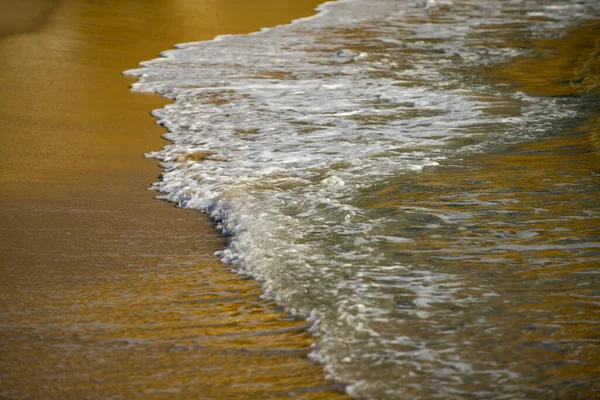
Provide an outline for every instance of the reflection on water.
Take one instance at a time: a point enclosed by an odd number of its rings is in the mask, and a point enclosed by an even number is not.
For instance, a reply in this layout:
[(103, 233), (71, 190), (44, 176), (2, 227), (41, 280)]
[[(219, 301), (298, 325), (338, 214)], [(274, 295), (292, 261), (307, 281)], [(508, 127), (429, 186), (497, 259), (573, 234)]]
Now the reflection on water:
[(469, 168), (447, 168), (398, 180), (376, 193), (373, 206), (381, 214), (393, 215), (403, 223), (402, 227), (394, 226), (393, 234), (414, 240), (396, 244), (390, 243), (383, 247), (390, 257), (401, 258), (413, 265), (429, 265), (438, 272), (462, 276), (470, 288), (462, 295), (485, 296), (485, 304), (472, 308), (449, 305), (435, 305), (454, 309), (446, 319), (442, 318), (429, 328), (419, 321), (423, 341), (448, 340), (462, 342), (471, 353), (470, 359), (492, 360), (518, 374), (520, 383), (530, 385), (532, 392), (548, 390), (558, 398), (591, 398), (598, 387), (600, 356), (598, 287), (600, 283), (597, 267), (600, 262), (600, 204), (600, 167), (598, 151), (592, 143), (598, 135), (599, 123), (586, 125), (586, 130), (546, 141), (518, 146), (508, 151), (468, 160)]
[(533, 57), (519, 59), (504, 68), (496, 68), (489, 73), (503, 81), (507, 81), (515, 85), (519, 89), (529, 93), (548, 96), (573, 95), (579, 93), (584, 93), (598, 88), (600, 76), (600, 38), (597, 34), (600, 30), (600, 21), (587, 21), (580, 26), (571, 30), (568, 36), (559, 40), (553, 39), (541, 39), (534, 41), (520, 41), (514, 40), (513, 46), (531, 48), (534, 53)]
[[(374, 398), (592, 398), (598, 390), (598, 217), (598, 116), (592, 92), (580, 97), (582, 116), (590, 117), (574, 128), (562, 120), (550, 131), (530, 135), (547, 139), (479, 156), (440, 158), (441, 167), (432, 170), (416, 156), (395, 177), (349, 201), (363, 207), (354, 209), (341, 201), (346, 183), (330, 171), (344, 173), (345, 159), (307, 177), (307, 202), (296, 206), (293, 187), (277, 187), (280, 197), (264, 188), (252, 195), (267, 194), (253, 215), (250, 207), (238, 207), (249, 216), (275, 215), (278, 230), (248, 236), (248, 243), (259, 246), (257, 259), (275, 260), (268, 271), (308, 310), (319, 310), (323, 329), (320, 344), (332, 370)], [(20, 213), (62, 215), (52, 223), (18, 231), (28, 238), (10, 250), (11, 260), (4, 266), (1, 296), (3, 304), (0, 375), (3, 397), (57, 398), (108, 397), (252, 398), (275, 397), (333, 398), (340, 395), (320, 376), (320, 367), (306, 361), (309, 338), (306, 321), (293, 319), (259, 296), (258, 284), (232, 275), (211, 257), (197, 257), (198, 247), (210, 253), (223, 243), (213, 237), (210, 244), (197, 242), (208, 234), (189, 229), (190, 214), (176, 218), (158, 211), (120, 214), (112, 202), (125, 202), (121, 188), (76, 209), (70, 201), (59, 211), (42, 200), (46, 213), (31, 212), (38, 204), (9, 203)], [(374, 143), (370, 135), (350, 137), (354, 124), (382, 133), (382, 122), (412, 122), (431, 117), (441, 118), (410, 129), (418, 135), (430, 129), (430, 139), (393, 149), (399, 153), (439, 146), (435, 134), (443, 123), (459, 124), (473, 112), (524, 119), (520, 99), (494, 102), (487, 90), (468, 92), (484, 102), (466, 102), (465, 114), (444, 114), (424, 103), (397, 102), (391, 106), (389, 95), (436, 93), (419, 78), (446, 85), (443, 110), (460, 101), (461, 79), (447, 81), (428, 63), (458, 65), (459, 56), (434, 47), (445, 14), (421, 14), (422, 19), (395, 25), (393, 19), (381, 28), (399, 36), (413, 48), (383, 54), (381, 42), (353, 49), (368, 52), (369, 74), (403, 73), (400, 84), (380, 86), (385, 93), (371, 93), (373, 80), (349, 85), (369, 112), (354, 114), (345, 89), (338, 110), (330, 101), (312, 104), (312, 116), (331, 106), (325, 122), (345, 130), (330, 147), (358, 146), (342, 155), (349, 158)], [(548, 52), (542, 58), (524, 59), (492, 74), (504, 82), (506, 91), (518, 88), (539, 96), (558, 96), (566, 102), (594, 88), (594, 29), (589, 25), (563, 39), (532, 42), (532, 48)], [(81, 64), (105, 60), (105, 81), (131, 47), (118, 35), (106, 38), (100, 26), (81, 23), (85, 38), (102, 37), (102, 46), (77, 52), (78, 38), (68, 53), (81, 55)], [(332, 35), (321, 35), (323, 55), (319, 62), (327, 71), (347, 64), (332, 64), (331, 53), (349, 42), (371, 39), (352, 23), (338, 43)], [(464, 41), (483, 47), (493, 47), (496, 36), (510, 36), (520, 29), (511, 24), (480, 28), (483, 36), (469, 35)], [(261, 134), (267, 120), (251, 121), (251, 110), (241, 117), (259, 125), (233, 131), (245, 141), (264, 140), (258, 152), (268, 149), (273, 136)], [(312, 231), (286, 229), (291, 218), (277, 218), (282, 207), (265, 201), (275, 197), (303, 222), (313, 219)], [(88, 110), (109, 100), (118, 106), (109, 89), (85, 104), (68, 90), (61, 92), (71, 103)], [(464, 129), (475, 136), (491, 129), (501, 135), (508, 123), (485, 119)], [(215, 147), (178, 155), (180, 161), (234, 164), (211, 158)], [(267, 236), (284, 238), (290, 232), (307, 241), (294, 248), (288, 242), (273, 248)], [(274, 69), (259, 76), (265, 79), (284, 78), (289, 71)], [(468, 6), (465, 14), (456, 14), (471, 24), (478, 11)], [(314, 155), (327, 146), (316, 140), (307, 154)], [(422, 72), (404, 68), (426, 58)], [(299, 254), (309, 255), (308, 262), (293, 270)], [(380, 153), (366, 160), (378, 171)], [(75, 118), (82, 123), (93, 118), (82, 111)], [(297, 97), (302, 106), (316, 89)], [(195, 68), (193, 76), (203, 71), (214, 78), (212, 69)], [(100, 134), (111, 149), (118, 142)], [(256, 60), (273, 61), (256, 50)], [(474, 55), (462, 48), (463, 54), (487, 57), (487, 50)], [(316, 202), (309, 197), (318, 180)], [(95, 150), (98, 146), (82, 136), (81, 140)], [(272, 113), (280, 122), (283, 106)], [(89, 2), (90, 10), (98, 11), (99, 2)], [(312, 28), (304, 32), (299, 40), (311, 37)], [(33, 243), (48, 240), (42, 251)], [(391, 140), (398, 128), (387, 126)], [(232, 182), (240, 182), (241, 174), (232, 173)], [(338, 85), (325, 85), (320, 91), (334, 90)], [(294, 57), (288, 68), (302, 66)], [(139, 1), (132, 14), (146, 8)], [(78, 198), (72, 187), (65, 197)], [(154, 15), (149, 27), (165, 15)], [(313, 51), (318, 41), (304, 43)], [(242, 199), (234, 189), (228, 197)], [(239, 111), (242, 98), (230, 109)], [(228, 103), (213, 97), (214, 105)], [(220, 122), (231, 123), (231, 114)], [(353, 183), (351, 171), (344, 178)], [(227, 49), (220, 57), (234, 54)]]
[[(305, 398), (326, 399), (344, 397), (323, 376), (322, 367), (305, 359), (313, 340), (306, 331), (306, 322), (294, 320), (267, 301), (261, 300), (258, 283), (233, 275), (211, 255), (224, 243), (204, 216), (159, 203), (145, 187), (156, 177), (156, 165), (143, 159), (143, 153), (165, 144), (147, 112), (164, 103), (161, 99), (131, 94), (120, 72), (180, 41), (209, 39), (218, 34), (247, 32), (311, 13), (318, 1), (240, 0), (118, 1), (64, 0), (41, 31), (0, 38), (0, 305), (0, 398), (34, 399), (133, 398)], [(0, 35), (5, 27), (3, 20), (5, 1), (0, 0)], [(9, 0), (13, 4), (27, 5), (29, 1)]]
[[(555, 9), (543, 1), (501, 2), (460, 1), (447, 13), (430, 12), (403, 2), (370, 0), (334, 3), (319, 17), (249, 36), (227, 37), (208, 43), (186, 45), (127, 73), (139, 78), (133, 89), (162, 93), (176, 102), (154, 113), (174, 143), (148, 155), (161, 160), (166, 172), (154, 187), (175, 204), (209, 213), (230, 237), (229, 246), (220, 255), (236, 269), (260, 280), (265, 292), (296, 315), (306, 316), (319, 342), (312, 354), (335, 379), (348, 384), (346, 390), (360, 399), (452, 399), (589, 398), (597, 388), (593, 265), (598, 263), (596, 150), (588, 146), (598, 133), (592, 118), (584, 128), (572, 128), (594, 112), (593, 92), (580, 96), (572, 69), (592, 54), (594, 31), (589, 24), (558, 40), (535, 41), (534, 37), (562, 37), (568, 26), (551, 18)], [(519, 55), (521, 60), (493, 72), (487, 65), (512, 62)], [(562, 60), (554, 68), (542, 69), (549, 58)], [(582, 9), (575, 7), (572, 16), (582, 17)], [(584, 1), (591, 13), (598, 4)], [(527, 140), (539, 142), (505, 148)], [(578, 70), (589, 75), (583, 61)]]
[(303, 321), (291, 320), (267, 301), (259, 300), (260, 290), (257, 284), (234, 275), (225, 266), (210, 260), (170, 259), (152, 268), (145, 267), (137, 271), (138, 280), (132, 283), (130, 274), (117, 274), (113, 280), (98, 287), (82, 282), (77, 286), (57, 292), (43, 290), (28, 294), (26, 299), (12, 300), (13, 306), (2, 311), (9, 318), (2, 321), (2, 353), (0, 398), (88, 398), (92, 393), (94, 398), (285, 398), (324, 399), (343, 398), (319, 374), (319, 368), (305, 359), (312, 340)]
[[(392, 221), (375, 234), (383, 238), (402, 237), (402, 241), (386, 240), (379, 247), (386, 259), (400, 261), (412, 268), (430, 270), (447, 278), (442, 284), (430, 283), (425, 286), (453, 295), (455, 302), (444, 301), (443, 296), (426, 307), (428, 315), (405, 322), (407, 335), (420, 338), (425, 349), (446, 349), (438, 361), (437, 385), (444, 382), (444, 366), (454, 378), (460, 368), (461, 383), (453, 382), (463, 393), (485, 398), (506, 391), (510, 398), (592, 399), (600, 393), (600, 305), (598, 301), (600, 253), (600, 119), (598, 93), (593, 91), (599, 75), (594, 75), (593, 40), (598, 24), (576, 30), (567, 38), (541, 41), (535, 44), (560, 61), (545, 70), (546, 56), (520, 60), (496, 73), (521, 89), (538, 96), (580, 96), (580, 123), (558, 124), (545, 140), (513, 146), (504, 150), (447, 162), (443, 167), (398, 177), (363, 195), (360, 205), (369, 209), (372, 217)], [(440, 389), (432, 385), (430, 376), (409, 373), (415, 368), (402, 366), (407, 387), (414, 388), (416, 397), (425, 391), (433, 397)], [(395, 292), (397, 319), (407, 318), (402, 309), (415, 307), (414, 292)], [(432, 361), (424, 357), (404, 356), (406, 361), (426, 370)], [(503, 388), (495, 393), (485, 392), (486, 388), (498, 385)], [(461, 280), (452, 284), (453, 277)]]

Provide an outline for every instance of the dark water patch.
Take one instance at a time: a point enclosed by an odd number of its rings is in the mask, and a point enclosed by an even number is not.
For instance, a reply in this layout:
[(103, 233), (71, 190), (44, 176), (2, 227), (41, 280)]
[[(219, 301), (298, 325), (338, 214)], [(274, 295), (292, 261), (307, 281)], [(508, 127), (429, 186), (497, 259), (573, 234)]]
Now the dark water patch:
[(502, 67), (494, 67), (486, 72), (486, 78), (492, 77), (504, 84), (508, 84), (525, 92), (542, 96), (571, 96), (585, 94), (597, 89), (600, 73), (597, 54), (600, 44), (600, 20), (590, 20), (584, 22), (560, 37), (539, 39), (531, 38), (520, 43), (514, 41), (514, 45), (531, 51), (531, 57), (521, 58)]
[[(456, 303), (453, 310), (438, 303), (433, 305), (435, 311), (448, 313), (445, 318), (438, 315), (436, 326), (425, 329), (424, 321), (412, 320), (411, 324), (420, 325), (423, 339), (430, 344), (440, 341), (461, 344), (474, 366), (480, 357), (517, 374), (510, 384), (519, 382), (520, 396), (527, 398), (581, 399), (594, 397), (600, 388), (597, 376), (600, 363), (600, 328), (597, 322), (600, 310), (596, 292), (600, 284), (600, 275), (589, 273), (599, 266), (600, 230), (600, 154), (595, 142), (600, 126), (592, 117), (574, 131), (562, 133), (546, 140), (514, 146), (495, 153), (463, 159), (464, 166), (441, 167), (415, 175), (400, 176), (362, 197), (360, 206), (371, 210), (376, 217), (395, 215), (394, 224), (377, 231), (378, 235), (401, 235), (415, 239), (400, 244), (388, 243), (378, 248), (386, 258), (455, 276), (473, 291), (486, 290), (489, 296), (476, 295), (478, 301), (473, 309)], [(400, 297), (397, 301), (398, 309), (414, 308), (413, 300)], [(477, 379), (482, 383), (493, 375)], [(450, 325), (463, 325), (459, 330)]]

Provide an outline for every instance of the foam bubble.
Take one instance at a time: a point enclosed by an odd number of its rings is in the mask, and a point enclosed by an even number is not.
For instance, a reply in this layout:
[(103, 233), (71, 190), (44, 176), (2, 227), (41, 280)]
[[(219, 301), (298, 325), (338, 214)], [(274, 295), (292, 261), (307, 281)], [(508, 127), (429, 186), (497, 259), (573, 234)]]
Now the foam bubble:
[[(594, 2), (580, 1), (576, 7), (560, 3), (549, 6), (542, 1), (514, 2), (470, 1), (438, 1), (414, 2), (353, 0), (322, 4), (319, 15), (248, 35), (222, 35), (208, 42), (182, 44), (126, 73), (139, 77), (132, 90), (159, 93), (176, 101), (152, 113), (169, 132), (164, 136), (173, 143), (147, 156), (161, 160), (164, 171), (161, 181), (153, 184), (165, 200), (210, 214), (229, 238), (228, 246), (218, 254), (239, 273), (251, 275), (261, 282), (265, 293), (292, 312), (306, 316), (312, 323), (311, 332), (320, 339), (311, 356), (324, 364), (330, 376), (348, 384), (348, 393), (367, 398), (401, 398), (401, 384), (426, 371), (432, 378), (431, 387), (423, 387), (421, 393), (431, 393), (432, 388), (458, 390), (462, 377), (468, 375), (475, 379), (487, 373), (509, 377), (511, 371), (495, 370), (492, 361), (474, 365), (458, 343), (440, 339), (435, 350), (422, 342), (418, 330), (442, 337), (466, 307), (485, 302), (495, 294), (472, 287), (459, 276), (412, 264), (401, 250), (415, 239), (386, 233), (398, 221), (394, 216), (371, 214), (356, 203), (361, 191), (393, 177), (436, 167), (441, 162), (542, 133), (557, 119), (573, 112), (554, 99), (538, 99), (474, 83), (460, 71), (509, 59), (522, 51), (506, 45), (493, 28), (504, 24), (524, 27), (523, 32), (550, 32), (569, 23), (569, 18), (538, 19), (537, 15), (560, 9), (574, 19), (598, 9)], [(405, 213), (417, 213), (425, 229), (435, 229), (442, 224), (460, 225), (471, 219), (470, 213), (443, 213), (417, 207)], [(394, 373), (376, 374), (387, 365)], [(384, 250), (393, 245), (394, 258)]]

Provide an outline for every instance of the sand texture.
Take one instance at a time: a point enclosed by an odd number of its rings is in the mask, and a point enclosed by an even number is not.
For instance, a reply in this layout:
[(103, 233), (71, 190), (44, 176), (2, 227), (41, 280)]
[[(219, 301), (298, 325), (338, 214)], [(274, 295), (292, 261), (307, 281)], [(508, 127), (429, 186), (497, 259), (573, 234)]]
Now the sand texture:
[(320, 1), (240, 0), (106, 1), (64, 0), (31, 21), (11, 28), (13, 32), (33, 28), (32, 32), (0, 36), (0, 211), (1, 219), (0, 308), (0, 398), (290, 398), (334, 398), (342, 395), (324, 379), (321, 367), (306, 359), (312, 340), (303, 321), (295, 321), (269, 302), (261, 299), (259, 284), (232, 274), (213, 254), (225, 243), (204, 215), (175, 208), (169, 204), (152, 199), (156, 193), (146, 190), (160, 172), (156, 162), (143, 158), (143, 153), (163, 147), (162, 132), (148, 112), (165, 104), (159, 96), (130, 93), (127, 86), (132, 82), (120, 73), (180, 42), (205, 40), (222, 33), (244, 33), (309, 14)]

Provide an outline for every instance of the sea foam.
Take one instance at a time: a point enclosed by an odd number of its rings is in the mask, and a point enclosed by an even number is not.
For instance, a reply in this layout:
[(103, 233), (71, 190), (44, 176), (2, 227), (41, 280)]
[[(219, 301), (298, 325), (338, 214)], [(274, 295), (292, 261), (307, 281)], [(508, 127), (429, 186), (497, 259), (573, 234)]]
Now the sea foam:
[[(449, 341), (431, 349), (408, 324), (431, 330), (447, 324), (466, 307), (487, 302), (496, 293), (486, 288), (473, 289), (462, 277), (385, 255), (380, 245), (401, 246), (416, 239), (388, 234), (392, 216), (374, 215), (357, 204), (361, 192), (403, 174), (414, 174), (471, 154), (544, 134), (555, 121), (574, 113), (557, 99), (535, 98), (480, 82), (472, 74), (480, 68), (525, 54), (529, 51), (509, 46), (504, 33), (540, 37), (561, 31), (576, 19), (599, 13), (593, 1), (564, 2), (522, 1), (435, 1), (419, 2), (348, 0), (322, 4), (315, 16), (247, 35), (224, 35), (207, 42), (181, 44), (126, 74), (139, 77), (132, 90), (159, 93), (175, 102), (153, 112), (172, 144), (146, 155), (162, 161), (162, 179), (153, 186), (165, 200), (210, 214), (230, 240), (219, 255), (236, 271), (260, 280), (266, 297), (272, 298), (292, 313), (308, 317), (318, 342), (311, 356), (322, 363), (332, 378), (348, 384), (349, 394), (367, 398), (425, 398), (433, 393), (460, 398), (464, 377), (492, 376), (499, 382), (519, 375), (492, 362), (471, 362), (458, 343)], [(425, 216), (422, 225), (457, 224), (469, 219), (469, 213), (439, 214)], [(418, 391), (405, 392), (402, 382), (421, 372), (437, 377)], [(387, 368), (397, 368), (397, 373), (380, 373)], [(206, 155), (196, 161), (190, 154)]]

